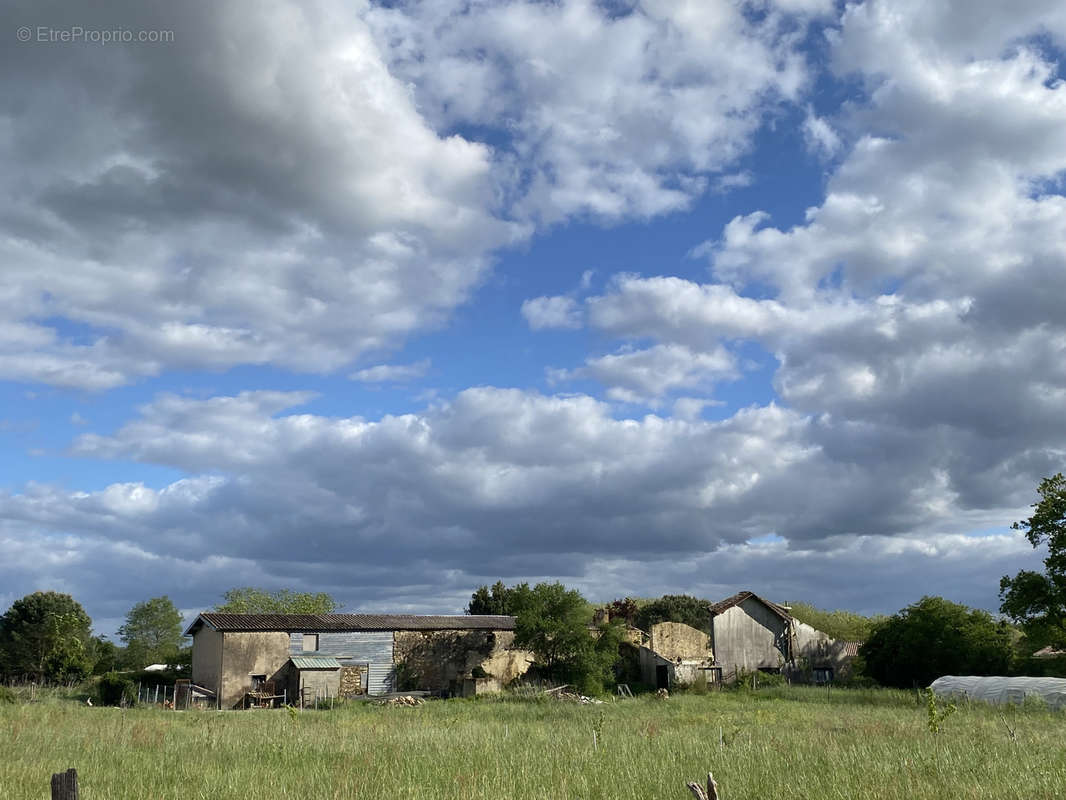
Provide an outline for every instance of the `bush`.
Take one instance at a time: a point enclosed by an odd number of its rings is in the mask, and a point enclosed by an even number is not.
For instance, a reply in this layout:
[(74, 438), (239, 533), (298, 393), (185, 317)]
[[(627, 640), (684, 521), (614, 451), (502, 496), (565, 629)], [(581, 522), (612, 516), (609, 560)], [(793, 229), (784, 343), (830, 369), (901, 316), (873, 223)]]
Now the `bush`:
[(102, 676), (97, 685), (97, 698), (99, 703), (103, 705), (114, 705), (133, 704), (136, 699), (136, 685), (128, 676), (113, 672), (109, 672)]
[(764, 672), (760, 671), (755, 675), (757, 688), (764, 688), (785, 686), (788, 682), (785, 675), (778, 673)]
[(787, 680), (784, 674), (756, 670), (752, 671), (741, 668), (736, 671), (736, 681), (732, 685), (732, 689), (740, 691), (751, 691), (754, 683), (755, 689), (764, 688), (779, 687), (787, 685)]
[(0, 686), (0, 704), (18, 704), (18, 698), (14, 690), (6, 686)]
[(860, 650), (865, 673), (882, 684), (902, 688), (927, 685), (942, 675), (1007, 675), (1013, 653), (1011, 629), (1005, 623), (997, 621), (986, 612), (950, 602), (942, 598), (927, 596), (877, 625)]

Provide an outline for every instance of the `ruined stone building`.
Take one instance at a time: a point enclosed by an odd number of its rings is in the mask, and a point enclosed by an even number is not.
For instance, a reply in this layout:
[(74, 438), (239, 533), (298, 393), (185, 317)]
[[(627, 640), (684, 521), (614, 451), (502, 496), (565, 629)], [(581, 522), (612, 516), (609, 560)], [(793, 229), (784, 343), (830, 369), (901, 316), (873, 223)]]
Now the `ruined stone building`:
[(639, 648), (639, 663), (642, 682), (649, 687), (668, 689), (677, 685), (688, 686), (698, 683), (712, 683), (718, 678), (714, 663), (714, 656), (709, 636), (702, 631), (680, 622), (661, 622), (651, 626), (645, 641)]
[(821, 683), (848, 676), (860, 643), (837, 640), (791, 616), (788, 608), (771, 602), (749, 591), (743, 591), (708, 607), (710, 635), (680, 622), (659, 622), (645, 632), (631, 627), (628, 638), (630, 651), (623, 653), (623, 660), (631, 663), (622, 670), (649, 687), (659, 689), (703, 683), (734, 682), (739, 674), (760, 671), (786, 674), (791, 681)]
[(185, 632), (193, 638), (192, 683), (213, 694), (217, 708), (231, 708), (242, 704), (248, 694), (268, 690), (293, 701), (304, 695), (331, 696), (379, 695), (399, 690), (419, 689), (457, 694), (493, 691), (524, 673), (532, 660), (528, 652), (514, 648), (514, 617), (504, 616), (453, 615), (445, 616), (351, 614), (302, 615), (274, 614), (240, 614), (202, 612)]

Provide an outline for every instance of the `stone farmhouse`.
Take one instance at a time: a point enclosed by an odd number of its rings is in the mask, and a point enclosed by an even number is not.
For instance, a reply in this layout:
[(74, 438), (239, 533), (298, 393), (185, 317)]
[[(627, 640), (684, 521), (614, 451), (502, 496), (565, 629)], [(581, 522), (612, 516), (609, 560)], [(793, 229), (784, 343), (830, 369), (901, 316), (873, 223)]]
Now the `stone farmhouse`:
[(399, 690), (416, 689), (463, 694), (494, 691), (525, 672), (532, 660), (528, 652), (514, 648), (514, 617), (503, 616), (455, 615), (444, 616), (353, 614), (240, 614), (201, 612), (185, 632), (193, 639), (191, 682), (197, 690), (207, 694), (218, 708), (234, 708), (265, 697), (293, 702), (321, 697), (343, 697), (385, 694)]
[[(411, 690), (466, 696), (498, 690), (526, 672), (533, 660), (531, 653), (514, 647), (515, 617), (479, 615), (299, 614), (239, 614), (204, 612), (185, 631), (193, 638), (192, 683), (195, 691), (210, 698), (218, 708), (236, 708), (251, 702), (304, 702), (323, 697), (371, 696)], [(759, 671), (781, 673), (796, 681), (821, 683), (848, 676), (859, 643), (839, 641), (793, 618), (786, 607), (771, 602), (747, 590), (708, 607), (711, 635), (680, 622), (659, 622), (646, 632), (630, 627), (622, 656), (631, 666), (630, 675), (653, 688), (735, 681), (741, 673)], [(603, 611), (596, 621), (607, 621)]]

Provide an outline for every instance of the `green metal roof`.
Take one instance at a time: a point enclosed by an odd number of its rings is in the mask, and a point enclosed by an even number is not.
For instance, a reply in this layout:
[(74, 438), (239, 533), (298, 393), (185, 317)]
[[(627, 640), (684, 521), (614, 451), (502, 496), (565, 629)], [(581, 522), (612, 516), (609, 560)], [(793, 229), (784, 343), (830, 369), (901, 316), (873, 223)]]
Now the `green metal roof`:
[(311, 655), (291, 656), (292, 662), (297, 669), (341, 669), (341, 664), (337, 659), (331, 656)]

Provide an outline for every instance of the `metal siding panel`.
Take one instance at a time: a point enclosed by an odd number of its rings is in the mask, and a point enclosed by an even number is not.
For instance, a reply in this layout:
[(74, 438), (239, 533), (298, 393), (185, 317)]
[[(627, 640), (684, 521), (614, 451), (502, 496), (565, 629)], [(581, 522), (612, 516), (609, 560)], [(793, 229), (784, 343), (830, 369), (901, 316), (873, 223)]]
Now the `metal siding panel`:
[(322, 655), (330, 655), (342, 661), (350, 661), (369, 664), (367, 694), (376, 695), (390, 692), (393, 688), (393, 632), (322, 632), (320, 636), (318, 653)]
[(302, 633), (290, 633), (290, 647), (289, 649), (290, 655), (298, 655), (303, 652), (302, 643)]

